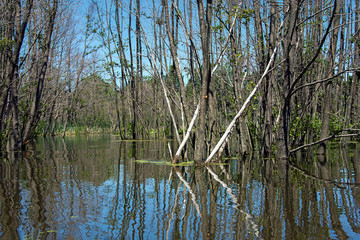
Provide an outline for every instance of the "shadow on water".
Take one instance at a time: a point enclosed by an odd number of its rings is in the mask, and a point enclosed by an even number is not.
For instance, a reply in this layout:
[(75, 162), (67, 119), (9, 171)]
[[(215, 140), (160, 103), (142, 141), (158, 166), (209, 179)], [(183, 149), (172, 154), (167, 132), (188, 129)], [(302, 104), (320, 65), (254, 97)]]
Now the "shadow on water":
[(285, 162), (268, 160), (262, 161), (253, 156), (243, 160), (231, 160), (225, 165), (214, 165), (207, 167), (180, 166), (174, 167), (166, 163), (169, 159), (168, 142), (156, 141), (119, 141), (115, 136), (98, 136), (41, 139), (27, 152), (20, 156), (10, 155), (0, 161), (0, 198), (1, 202), (0, 239), (204, 239), (354, 239), (360, 237), (360, 149), (358, 145), (343, 148), (335, 144), (327, 150), (326, 159), (319, 159), (320, 155), (305, 153), (296, 155), (290, 164)]

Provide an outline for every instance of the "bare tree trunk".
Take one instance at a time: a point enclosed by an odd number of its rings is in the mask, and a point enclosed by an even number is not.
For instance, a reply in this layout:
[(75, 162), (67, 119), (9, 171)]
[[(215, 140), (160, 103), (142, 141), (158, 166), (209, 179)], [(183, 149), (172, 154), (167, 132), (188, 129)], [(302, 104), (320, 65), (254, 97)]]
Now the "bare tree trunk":
[(206, 153), (205, 144), (206, 115), (208, 106), (208, 102), (209, 88), (211, 80), (210, 52), (210, 48), (209, 44), (210, 38), (210, 32), (212, 16), (212, 1), (207, 1), (206, 14), (204, 9), (203, 2), (200, 0), (197, 1), (198, 9), (199, 19), (201, 39), (201, 43), (203, 58), (202, 56), (203, 63), (201, 77), (202, 82), (201, 85), (200, 108), (200, 114), (195, 145), (194, 159), (195, 163), (201, 163), (204, 157), (204, 153)]
[(45, 30), (45, 42), (42, 47), (42, 51), (41, 66), (39, 73), (36, 94), (33, 100), (28, 121), (27, 121), (22, 138), (22, 144), (25, 144), (29, 140), (31, 128), (32, 127), (36, 117), (40, 103), (41, 98), (43, 89), (46, 72), (47, 70), (50, 51), (51, 40), (54, 27), (55, 21), (58, 5), (58, 0), (53, 0), (53, 4), (49, 11), (49, 18), (47, 26)]
[[(356, 118), (359, 119), (359, 114), (355, 115), (360, 111), (360, 109), (356, 110), (356, 105), (360, 105), (360, 71), (356, 70), (353, 74), (351, 82), (349, 101), (347, 105), (346, 113), (345, 117), (346, 121), (346, 128), (347, 128), (356, 121)], [(360, 60), (360, 38), (358, 34), (357, 35), (355, 39), (354, 49), (353, 62), (354, 67), (358, 66), (358, 64)], [(359, 19), (360, 14), (359, 3), (357, 0), (355, 3), (356, 4), (355, 9), (355, 15), (354, 32), (359, 33), (360, 30), (359, 25), (360, 17)]]
[[(133, 53), (131, 37), (132, 13), (130, 10), (129, 15), (129, 26), (128, 30), (129, 42), (130, 64), (131, 73), (131, 88), (132, 108), (133, 119), (132, 130), (132, 137), (133, 139), (137, 139), (137, 131), (138, 127), (137, 110), (136, 103), (137, 105), (137, 92), (136, 94), (137, 88), (136, 90), (137, 84), (137, 78), (134, 69), (133, 57)], [(132, 9), (132, 0), (130, 0), (129, 4), (129, 8)]]
[[(344, 62), (345, 57), (344, 54), (345, 54), (344, 50), (345, 44), (345, 30), (346, 26), (341, 26), (340, 32), (339, 49), (339, 71), (343, 71), (345, 66), (345, 60)], [(343, 23), (347, 21), (347, 16), (343, 13), (345, 13), (345, 0), (340, 0), (339, 4), (340, 6), (340, 10), (342, 22)], [(341, 98), (334, 98), (335, 101), (334, 106), (334, 111), (337, 112), (342, 110), (341, 102)], [(343, 85), (344, 79), (341, 75), (340, 79), (339, 84), (336, 84), (336, 93), (341, 94), (343, 89)]]
[(280, 117), (281, 123), (281, 129), (278, 136), (278, 152), (279, 158), (284, 160), (288, 160), (289, 155), (290, 119), (290, 114), (291, 96), (297, 91), (294, 91), (295, 87), (304, 76), (305, 74), (314, 63), (318, 57), (321, 51), (327, 37), (330, 31), (331, 26), (334, 19), (336, 7), (336, 2), (330, 19), (326, 30), (312, 58), (307, 63), (305, 67), (303, 67), (301, 72), (294, 78), (295, 74), (294, 69), (296, 61), (296, 31), (296, 23), (299, 11), (299, 4), (290, 1), (289, 7), (290, 11), (290, 16), (288, 22), (288, 27), (284, 42), (285, 54), (285, 68), (284, 77), (283, 96), (284, 102), (281, 108), (281, 113)]
[(13, 144), (12, 149), (15, 150), (19, 148), (19, 138), (20, 134), (19, 131), (19, 122), (18, 103), (18, 91), (17, 93), (18, 85), (18, 80), (17, 82), (18, 76), (18, 69), (16, 69), (15, 72), (14, 78), (12, 82), (11, 91), (11, 95), (12, 115), (12, 126)]
[[(333, 22), (334, 29), (331, 36), (330, 42), (329, 53), (328, 52), (329, 57), (328, 72), (330, 72), (329, 77), (332, 77), (334, 74), (335, 60), (337, 41), (338, 43), (338, 34), (339, 30), (338, 26), (340, 22), (340, 15), (339, 15), (341, 8), (340, 4), (338, 4), (338, 0), (334, 2), (334, 6), (335, 16)], [(322, 127), (321, 131), (320, 138), (324, 138), (328, 136), (329, 136), (330, 120), (332, 101), (332, 81), (329, 81), (325, 83), (325, 92), (323, 108), (322, 117), (323, 115), (322, 123)]]
[[(276, 73), (270, 72), (267, 76), (265, 81), (264, 88), (265, 89), (264, 94), (263, 108), (264, 114), (264, 129), (262, 147), (262, 157), (266, 158), (270, 157), (272, 141), (271, 140), (271, 134), (273, 131), (273, 85), (275, 82)], [(270, 36), (268, 50), (269, 48), (269, 58), (273, 54), (276, 43), (277, 21), (278, 14), (277, 13), (277, 2), (271, 2), (270, 13), (271, 13), (270, 20)], [(274, 65), (274, 62), (271, 67), (271, 69)]]
[(256, 44), (257, 46), (255, 50), (256, 51), (257, 59), (259, 66), (259, 71), (263, 73), (265, 66), (265, 56), (264, 37), (264, 33), (261, 21), (262, 21), (260, 10), (260, 2), (259, 0), (255, 0), (253, 3), (254, 11), (254, 16), (256, 36)]
[[(153, 27), (154, 35), (154, 49), (155, 55), (159, 55), (158, 38), (157, 25), (156, 11), (156, 7), (155, 0), (152, 0), (153, 10), (153, 21), (154, 29)], [(159, 108), (158, 103), (158, 97), (159, 99), (158, 92), (158, 79), (156, 78), (154, 78), (152, 86), (153, 94), (153, 98), (154, 108), (157, 109)], [(156, 129), (154, 135), (155, 139), (159, 139), (160, 138), (159, 135), (159, 116), (160, 115), (156, 114), (155, 119), (155, 124), (154, 128)], [(161, 38), (161, 36), (158, 37)]]
[[(12, 127), (13, 129), (13, 136), (15, 139), (15, 145), (20, 144), (20, 146), (13, 146), (16, 147), (21, 147), (21, 142), (20, 140), (17, 98), (18, 72), (18, 68), (20, 52), (25, 36), (25, 30), (28, 24), (33, 5), (33, 0), (27, 0), (23, 13), (22, 10), (23, 7), (20, 0), (16, 1), (6, 2), (0, 5), (5, 8), (4, 15), (6, 23), (4, 28), (2, 28), (3, 40), (15, 39), (12, 44), (4, 42), (4, 54), (1, 54), (4, 61), (1, 65), (4, 68), (0, 70), (1, 74), (0, 93), (0, 134), (7, 135), (6, 130), (6, 119), (7, 111), (12, 111), (13, 123)], [(2, 148), (1, 144), (5, 143), (5, 139), (0, 139), (0, 149)]]
[[(122, 120), (124, 131), (122, 131), (121, 126), (120, 124), (119, 128), (120, 126), (120, 132), (123, 132), (122, 135), (124, 139), (126, 139), (128, 134), (127, 133), (127, 120), (126, 111), (125, 109), (127, 104), (126, 103), (125, 95), (129, 95), (127, 93), (128, 90), (126, 80), (127, 76), (126, 75), (126, 70), (129, 74), (129, 75), (133, 76), (132, 69), (129, 69), (127, 62), (127, 58), (125, 52), (124, 45), (122, 39), (123, 38), (122, 33), (121, 25), (122, 13), (122, 11), (120, 15), (119, 10), (120, 9), (122, 9), (118, 0), (116, 0), (115, 3), (115, 19), (117, 30), (117, 38), (119, 42), (118, 54), (119, 60), (120, 58), (121, 69), (121, 73), (122, 85), (120, 91), (121, 91), (122, 119)], [(133, 80), (131, 76), (131, 81)]]
[[(141, 85), (142, 79), (142, 70), (143, 72), (142, 63), (142, 55), (141, 51), (142, 51), (141, 43), (141, 39), (140, 18), (140, 0), (136, 0), (136, 64), (137, 64), (136, 68), (137, 70), (136, 75), (137, 89), (135, 92), (135, 99), (138, 106), (142, 105), (141, 104), (141, 91), (142, 83)], [(134, 130), (136, 133), (136, 139), (140, 137), (138, 120), (135, 124), (135, 128)], [(143, 126), (143, 131), (142, 129), (143, 137), (145, 132), (144, 128), (147, 126)]]
[[(195, 77), (194, 60), (195, 48), (193, 44), (190, 44), (190, 54), (189, 59), (190, 63), (190, 82), (192, 85), (193, 103), (195, 105), (197, 101), (196, 98), (196, 92)], [(193, 25), (192, 23), (193, 19), (192, 0), (189, 0), (189, 32), (191, 37), (193, 34)]]
[[(158, 77), (159, 77), (162, 88), (163, 89), (164, 97), (166, 101), (170, 115), (171, 119), (171, 124), (172, 122), (175, 132), (176, 138), (179, 144), (181, 143), (181, 142), (178, 129), (177, 127), (176, 120), (171, 107), (170, 101), (168, 97), (166, 88), (162, 75), (161, 70), (160, 72), (157, 66), (156, 59), (155, 55), (154, 57), (154, 53), (151, 49), (146, 37), (147, 36), (144, 36), (144, 40), (147, 48), (150, 53), (151, 58), (149, 59), (150, 61), (150, 63), (154, 69), (154, 71)], [(169, 129), (172, 130), (172, 129), (173, 128)]]
[[(296, 58), (296, 47), (295, 49), (297, 34), (296, 29), (296, 25), (298, 17), (299, 11), (299, 3), (291, 0), (288, 1), (289, 7), (289, 16), (288, 18), (286, 34), (284, 38), (285, 69), (284, 73), (283, 96), (289, 96), (291, 83), (294, 82), (294, 78), (295, 74), (294, 70)], [(278, 143), (278, 151), (280, 159), (288, 159), (289, 153), (290, 117), (291, 101), (285, 97), (284, 100), (284, 105), (281, 110), (281, 122)]]
[[(359, 35), (360, 29), (360, 5), (359, 1), (356, 1), (355, 4), (355, 33), (357, 33), (357, 38), (355, 41), (355, 47), (354, 62), (355, 64), (360, 62), (360, 39)], [(354, 81), (356, 81), (358, 85), (357, 88), (357, 96), (358, 94), (356, 101), (357, 109), (355, 109), (355, 111), (357, 114), (357, 115), (354, 120), (359, 123), (360, 119), (360, 113), (359, 115), (360, 109), (360, 72), (359, 70), (355, 72), (356, 78), (355, 76)]]
[(177, 79), (179, 83), (180, 94), (180, 98), (181, 106), (182, 106), (181, 111), (185, 113), (185, 116), (187, 120), (189, 118), (188, 113), (188, 105), (186, 100), (184, 83), (182, 77), (180, 63), (179, 59), (177, 55), (177, 48), (175, 44), (174, 34), (173, 36), (172, 31), (172, 30), (175, 31), (175, 29), (171, 29), (170, 24), (170, 18), (169, 13), (168, 4), (167, 0), (162, 0), (163, 8), (164, 6), (165, 20), (166, 30), (169, 41), (170, 47), (170, 51), (173, 59), (176, 76)]

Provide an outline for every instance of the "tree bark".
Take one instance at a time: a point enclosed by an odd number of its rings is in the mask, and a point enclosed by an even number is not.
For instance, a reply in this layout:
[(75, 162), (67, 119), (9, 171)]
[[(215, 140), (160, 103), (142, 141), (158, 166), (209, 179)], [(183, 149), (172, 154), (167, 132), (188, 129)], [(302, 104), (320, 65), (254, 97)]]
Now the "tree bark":
[[(262, 144), (262, 149), (261, 153), (263, 158), (267, 158), (270, 157), (272, 141), (271, 140), (271, 135), (273, 131), (273, 83), (275, 83), (276, 72), (270, 72), (266, 77), (264, 87), (264, 99), (263, 103), (264, 119), (264, 130)], [(269, 52), (268, 56), (270, 57), (273, 53), (276, 44), (277, 20), (278, 15), (277, 14), (277, 3), (272, 1), (270, 9), (271, 16), (270, 17), (270, 30), (269, 47), (268, 45)], [(274, 67), (274, 62), (271, 67)]]
[(290, 118), (291, 104), (290, 97), (288, 100), (287, 97), (291, 91), (291, 84), (294, 80), (295, 73), (294, 71), (296, 59), (296, 53), (295, 48), (297, 35), (296, 28), (296, 24), (300, 7), (298, 2), (291, 0), (288, 1), (289, 7), (289, 14), (288, 18), (286, 34), (284, 38), (285, 66), (284, 77), (283, 92), (284, 100), (284, 104), (281, 110), (281, 125), (279, 134), (278, 145), (278, 154), (280, 159), (288, 159), (289, 154), (290, 128)]
[(206, 114), (208, 105), (209, 88), (211, 80), (210, 52), (209, 47), (211, 22), (212, 16), (212, 1), (207, 1), (206, 14), (205, 12), (202, 0), (197, 0), (200, 29), (201, 39), (202, 56), (203, 63), (201, 77), (201, 85), (200, 108), (199, 124), (198, 126), (196, 140), (195, 145), (194, 160), (196, 164), (202, 163), (202, 161), (206, 152), (205, 145)]

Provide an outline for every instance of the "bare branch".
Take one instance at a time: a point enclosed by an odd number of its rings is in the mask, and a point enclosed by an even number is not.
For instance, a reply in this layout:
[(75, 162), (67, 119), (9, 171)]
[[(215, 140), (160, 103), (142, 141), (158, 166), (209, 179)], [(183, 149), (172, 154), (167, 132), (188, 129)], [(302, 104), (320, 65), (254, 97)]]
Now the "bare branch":
[(352, 137), (353, 136), (360, 136), (360, 133), (355, 134), (351, 134), (337, 135), (339, 132), (346, 131), (360, 131), (359, 129), (350, 129), (346, 130), (342, 130), (338, 131), (332, 135), (328, 137), (324, 138), (312, 143), (303, 145), (303, 146), (298, 147), (294, 149), (290, 150), (290, 153), (293, 153), (305, 148), (316, 145), (334, 138)]
[(226, 40), (225, 44), (221, 53), (214, 67), (211, 72), (211, 76), (213, 76), (213, 75), (220, 64), (224, 55), (226, 51), (227, 46), (228, 44), (233, 31), (233, 28), (236, 22), (237, 16), (236, 12), (237, 14), (238, 9), (236, 9), (235, 17), (234, 18), (230, 28), (229, 33)]
[(358, 71), (360, 71), (360, 69), (355, 69), (351, 68), (351, 69), (344, 70), (331, 77), (317, 81), (305, 84), (300, 86), (293, 90), (292, 94), (293, 94), (299, 90), (303, 88), (318, 84), (318, 83), (322, 83), (333, 79), (347, 72)]
[[(285, 101), (284, 105), (285, 104), (289, 101), (296, 84), (298, 83), (298, 81), (302, 78), (309, 68), (315, 61), (319, 55), (321, 51), (327, 37), (330, 31), (332, 23), (334, 19), (336, 10), (336, 7), (334, 7), (331, 18), (329, 22), (328, 26), (325, 33), (315, 54), (313, 57), (307, 64), (299, 75), (294, 81), (291, 85), (289, 91), (288, 95), (286, 97)], [(336, 1), (335, 2), (336, 4)]]

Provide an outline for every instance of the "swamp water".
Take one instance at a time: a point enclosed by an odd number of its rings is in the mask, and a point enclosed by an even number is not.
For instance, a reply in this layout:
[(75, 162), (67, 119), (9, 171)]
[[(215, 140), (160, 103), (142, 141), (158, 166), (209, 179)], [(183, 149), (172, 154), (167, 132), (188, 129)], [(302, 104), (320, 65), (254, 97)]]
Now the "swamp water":
[(146, 141), (142, 142), (133, 142), (119, 141), (115, 136), (82, 136), (48, 139), (40, 139), (21, 157), (16, 158), (11, 156), (1, 158), (0, 169), (0, 239), (360, 239), (360, 144), (348, 144), (344, 149), (335, 143), (329, 146), (326, 161), (317, 157), (296, 156), (288, 167), (282, 168), (276, 166), (271, 161), (263, 162), (254, 157), (243, 160), (229, 160), (228, 165), (214, 165), (207, 167), (180, 166), (174, 167), (165, 163), (169, 160), (167, 142)]

